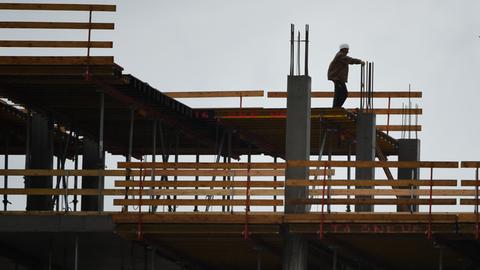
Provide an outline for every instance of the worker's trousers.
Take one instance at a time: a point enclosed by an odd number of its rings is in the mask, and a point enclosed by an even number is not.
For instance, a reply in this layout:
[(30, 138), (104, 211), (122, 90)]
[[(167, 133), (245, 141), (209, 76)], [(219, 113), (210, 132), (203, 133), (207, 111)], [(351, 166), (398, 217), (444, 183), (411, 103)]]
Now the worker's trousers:
[(348, 96), (348, 92), (347, 87), (345, 82), (339, 81), (334, 81), (334, 88), (335, 94), (334, 92), (333, 108), (338, 108), (342, 107)]

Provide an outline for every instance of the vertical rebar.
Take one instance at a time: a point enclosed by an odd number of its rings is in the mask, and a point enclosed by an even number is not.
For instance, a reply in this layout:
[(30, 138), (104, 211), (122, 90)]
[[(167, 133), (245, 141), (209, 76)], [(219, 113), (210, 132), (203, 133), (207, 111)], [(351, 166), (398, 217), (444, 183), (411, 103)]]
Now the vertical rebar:
[(294, 36), (295, 28), (294, 24), (291, 24), (291, 31), (290, 48), (290, 76), (293, 76), (294, 74)]
[[(126, 155), (126, 160), (127, 162), (131, 162), (133, 153), (133, 138), (134, 122), (135, 110), (132, 106), (130, 109), (129, 132), (128, 149), (127, 157)], [(130, 181), (131, 180), (130, 175), (131, 169), (127, 169), (126, 181)], [(129, 187), (125, 187), (125, 199), (128, 199), (128, 193)], [(125, 210), (128, 209), (128, 206), (125, 206)]]
[[(230, 131), (229, 133), (228, 131), (227, 144), (227, 156), (228, 154), (227, 161), (229, 165), (231, 163), (232, 149), (232, 131)], [(234, 208), (233, 207), (233, 206), (228, 205), (227, 207), (227, 211), (230, 211), (230, 207)], [(231, 180), (231, 176), (227, 176), (227, 181), (230, 182)], [(228, 201), (229, 200), (231, 199), (230, 196), (227, 196)], [(231, 189), (231, 187), (228, 188)]]
[(365, 65), (361, 65), (360, 78), (360, 111), (363, 111), (363, 102), (364, 96), (363, 98), (364, 93), (365, 81)]
[[(328, 170), (331, 171), (331, 165), (333, 148), (333, 137), (331, 136), (328, 147)], [(327, 212), (330, 213), (331, 211), (330, 201), (331, 197), (330, 195), (331, 193), (331, 185), (329, 184), (327, 188), (327, 202), (328, 200), (327, 207)], [(328, 173), (328, 182), (330, 183), (332, 179), (332, 174), (330, 173)]]
[(411, 84), (409, 84), (408, 99), (408, 130), (408, 139), (411, 139), (411, 108)]
[(300, 42), (301, 42), (300, 39), (300, 31), (298, 31), (297, 38), (297, 75), (301, 76), (300, 63), (300, 53), (301, 49)]
[(309, 26), (307, 23), (305, 26), (305, 57), (304, 62), (305, 60), (304, 72), (307, 77), (308, 75), (308, 64), (309, 40)]
[(374, 105), (373, 103), (374, 99), (373, 97), (374, 93), (374, 72), (375, 74), (374, 66), (374, 62), (371, 63), (372, 66), (371, 83), (370, 100), (371, 104), (370, 103), (370, 108), (373, 109)]

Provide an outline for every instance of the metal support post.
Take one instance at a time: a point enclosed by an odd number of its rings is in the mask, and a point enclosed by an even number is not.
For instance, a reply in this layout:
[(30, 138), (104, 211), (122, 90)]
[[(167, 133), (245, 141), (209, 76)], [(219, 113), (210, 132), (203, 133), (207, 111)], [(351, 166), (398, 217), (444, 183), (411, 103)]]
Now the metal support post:
[[(331, 139), (328, 146), (328, 161), (329, 167), (328, 165), (328, 170), (331, 170), (331, 163), (332, 159), (333, 143)], [(331, 191), (331, 185), (328, 185), (327, 190), (327, 212), (330, 213), (331, 213), (331, 207), (330, 203), (331, 195), (330, 197)], [(332, 178), (332, 174), (328, 174), (328, 182), (331, 182)]]
[[(351, 145), (352, 145), (351, 141), (349, 141), (348, 146), (348, 150), (347, 161), (351, 162)], [(351, 167), (347, 167), (347, 180), (351, 181)], [(346, 212), (351, 212), (351, 205), (349, 204), (347, 204), (346, 208)], [(347, 200), (348, 200), (352, 197), (349, 195), (347, 195)], [(350, 187), (352, 186), (348, 185), (347, 188), (349, 190), (352, 188)]]
[(290, 76), (293, 76), (294, 74), (294, 38), (295, 40), (294, 36), (295, 28), (294, 24), (291, 24), (290, 47)]
[(78, 235), (76, 235), (75, 237), (75, 241), (74, 258), (74, 270), (78, 270), (78, 252), (79, 248), (78, 241)]
[[(195, 160), (197, 164), (200, 162), (200, 156), (197, 152)], [(195, 205), (194, 208), (194, 212), (198, 212), (198, 205)], [(197, 182), (199, 181), (199, 177), (197, 174), (195, 177), (195, 181)], [(196, 195), (194, 196), (195, 200), (198, 200), (198, 195)], [(198, 190), (198, 188), (196, 185), (195, 190)], [(198, 171), (198, 168), (197, 169)]]
[[(135, 108), (131, 107), (130, 110), (129, 134), (128, 147), (128, 151), (126, 159), (127, 162), (131, 162), (133, 153), (133, 140), (134, 130), (135, 112)], [(130, 181), (131, 179), (130, 173), (131, 169), (127, 169), (127, 172), (126, 181)], [(125, 193), (125, 199), (128, 199), (128, 192), (129, 188), (127, 187), (126, 186)], [(124, 210), (126, 211), (128, 210), (128, 206), (124, 206)]]
[[(5, 145), (4, 164), (4, 169), (8, 170), (9, 168), (9, 139), (10, 135), (8, 130), (4, 132), (5, 138)], [(7, 211), (9, 202), (8, 199), (8, 194), (5, 193), (3, 196), (3, 210), (6, 211)], [(8, 175), (4, 175), (4, 189), (7, 190), (8, 188)]]
[[(102, 168), (102, 171), (105, 167), (104, 144), (104, 125), (105, 119), (104, 121), (105, 115), (105, 96), (104, 91), (100, 92), (100, 111), (99, 128), (98, 151), (98, 157), (100, 164), (98, 164), (97, 168)], [(104, 185), (104, 176), (98, 176), (98, 195), (97, 197), (98, 211), (102, 211), (103, 209), (103, 197), (101, 194), (101, 190), (103, 189)]]
[[(78, 145), (77, 145), (79, 138), (78, 139), (78, 135), (76, 132), (75, 137), (74, 156), (74, 169), (77, 170), (78, 170), (78, 157), (79, 159), (78, 152)], [(73, 197), (73, 202), (72, 200), (73, 206), (73, 210), (77, 212), (78, 196), (75, 194)], [(74, 190), (77, 190), (78, 188), (78, 177), (76, 174), (74, 177)]]
[[(276, 212), (277, 212), (277, 206), (273, 206), (273, 211)], [(274, 182), (277, 182), (277, 176), (274, 176), (273, 179)], [(276, 165), (277, 161), (277, 157), (274, 157), (274, 162)], [(277, 195), (274, 195), (273, 198), (275, 200), (277, 199)], [(274, 190), (277, 190), (277, 187), (274, 187)]]
[[(177, 132), (175, 135), (175, 151), (174, 162), (177, 163), (179, 162), (179, 135)], [(172, 210), (174, 211), (172, 212), (176, 212), (177, 205), (174, 205)], [(177, 182), (178, 180), (178, 176), (174, 176), (174, 182)], [(174, 195), (173, 199), (175, 200), (177, 199), (177, 195)], [(174, 187), (174, 190), (178, 189), (176, 188), (178, 187)]]
[(305, 26), (305, 60), (304, 58), (305, 64), (304, 71), (304, 75), (308, 76), (308, 62), (309, 44), (309, 26), (307, 23)]
[[(156, 142), (157, 140), (157, 120), (153, 120), (152, 135), (152, 154), (151, 159), (154, 164), (156, 161), (157, 150), (157, 146)], [(151, 180), (154, 181), (156, 180), (155, 174), (155, 170), (153, 168), (151, 171)], [(153, 212), (154, 207), (152, 206), (150, 206), (150, 212)], [(150, 196), (151, 199), (154, 199), (154, 195)], [(156, 188), (154, 187), (150, 188), (152, 189)]]

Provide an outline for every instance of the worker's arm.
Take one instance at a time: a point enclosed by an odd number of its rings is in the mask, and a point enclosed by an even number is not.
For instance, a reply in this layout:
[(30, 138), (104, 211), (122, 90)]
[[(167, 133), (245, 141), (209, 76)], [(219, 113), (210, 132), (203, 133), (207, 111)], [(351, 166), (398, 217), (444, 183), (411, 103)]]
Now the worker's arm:
[(346, 55), (340, 55), (339, 59), (338, 60), (346, 64), (363, 64), (364, 62), (362, 60), (350, 57)]

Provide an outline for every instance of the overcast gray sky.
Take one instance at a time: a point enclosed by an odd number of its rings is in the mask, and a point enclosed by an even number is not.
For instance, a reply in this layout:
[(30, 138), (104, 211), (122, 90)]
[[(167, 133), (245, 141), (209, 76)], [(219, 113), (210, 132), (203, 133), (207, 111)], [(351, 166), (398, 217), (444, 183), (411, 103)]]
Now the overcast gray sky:
[[(94, 54), (114, 54), (116, 62), (132, 74), (162, 91), (266, 89), (264, 90), (282, 90), (286, 88), (286, 80), (289, 67), (289, 40), (290, 22), (303, 31), (304, 24), (310, 24), (310, 73), (314, 90), (332, 90), (332, 83), (326, 80), (326, 70), (340, 43), (350, 43), (350, 56), (376, 62), (375, 90), (407, 90), (412, 83), (412, 89), (423, 91), (423, 99), (418, 102), (424, 113), (420, 118), (423, 160), (480, 160), (480, 127), (477, 116), (480, 93), (480, 37), (480, 0), (404, 0), (400, 1), (370, 0), (315, 1), (251, 0), (234, 1), (220, 0), (176, 0), (168, 1), (148, 0), (92, 1), (87, 3), (117, 4), (117, 12), (113, 14), (94, 14), (94, 21), (115, 21), (117, 27), (113, 33), (95, 31), (93, 39), (114, 39), (114, 50), (95, 50)], [(85, 14), (54, 12), (46, 12), (33, 16), (28, 12), (1, 11), (2, 20), (19, 20), (27, 18), (33, 20), (86, 21)], [(1, 30), (2, 39), (42, 37), (86, 39), (85, 32), (65, 31), (46, 32)], [(284, 101), (257, 99), (246, 100), (246, 105), (269, 107), (284, 106)], [(352, 67), (348, 87), (352, 90), (358, 89), (359, 67)], [(190, 104), (201, 107), (230, 104), (204, 100)], [(2, 56), (18, 52), (37, 55), (39, 51), (1, 49)], [(314, 102), (314, 106), (330, 106), (332, 101)], [(358, 107), (358, 100), (348, 100), (347, 107)], [(386, 102), (376, 101), (377, 107), (386, 107)], [(44, 54), (58, 53), (48, 49)], [(396, 117), (394, 122), (400, 125), (400, 118)], [(401, 101), (392, 105), (401, 108)], [(41, 1), (15, 1), (20, 2), (45, 2)], [(61, 1), (76, 3), (85, 1)]]

